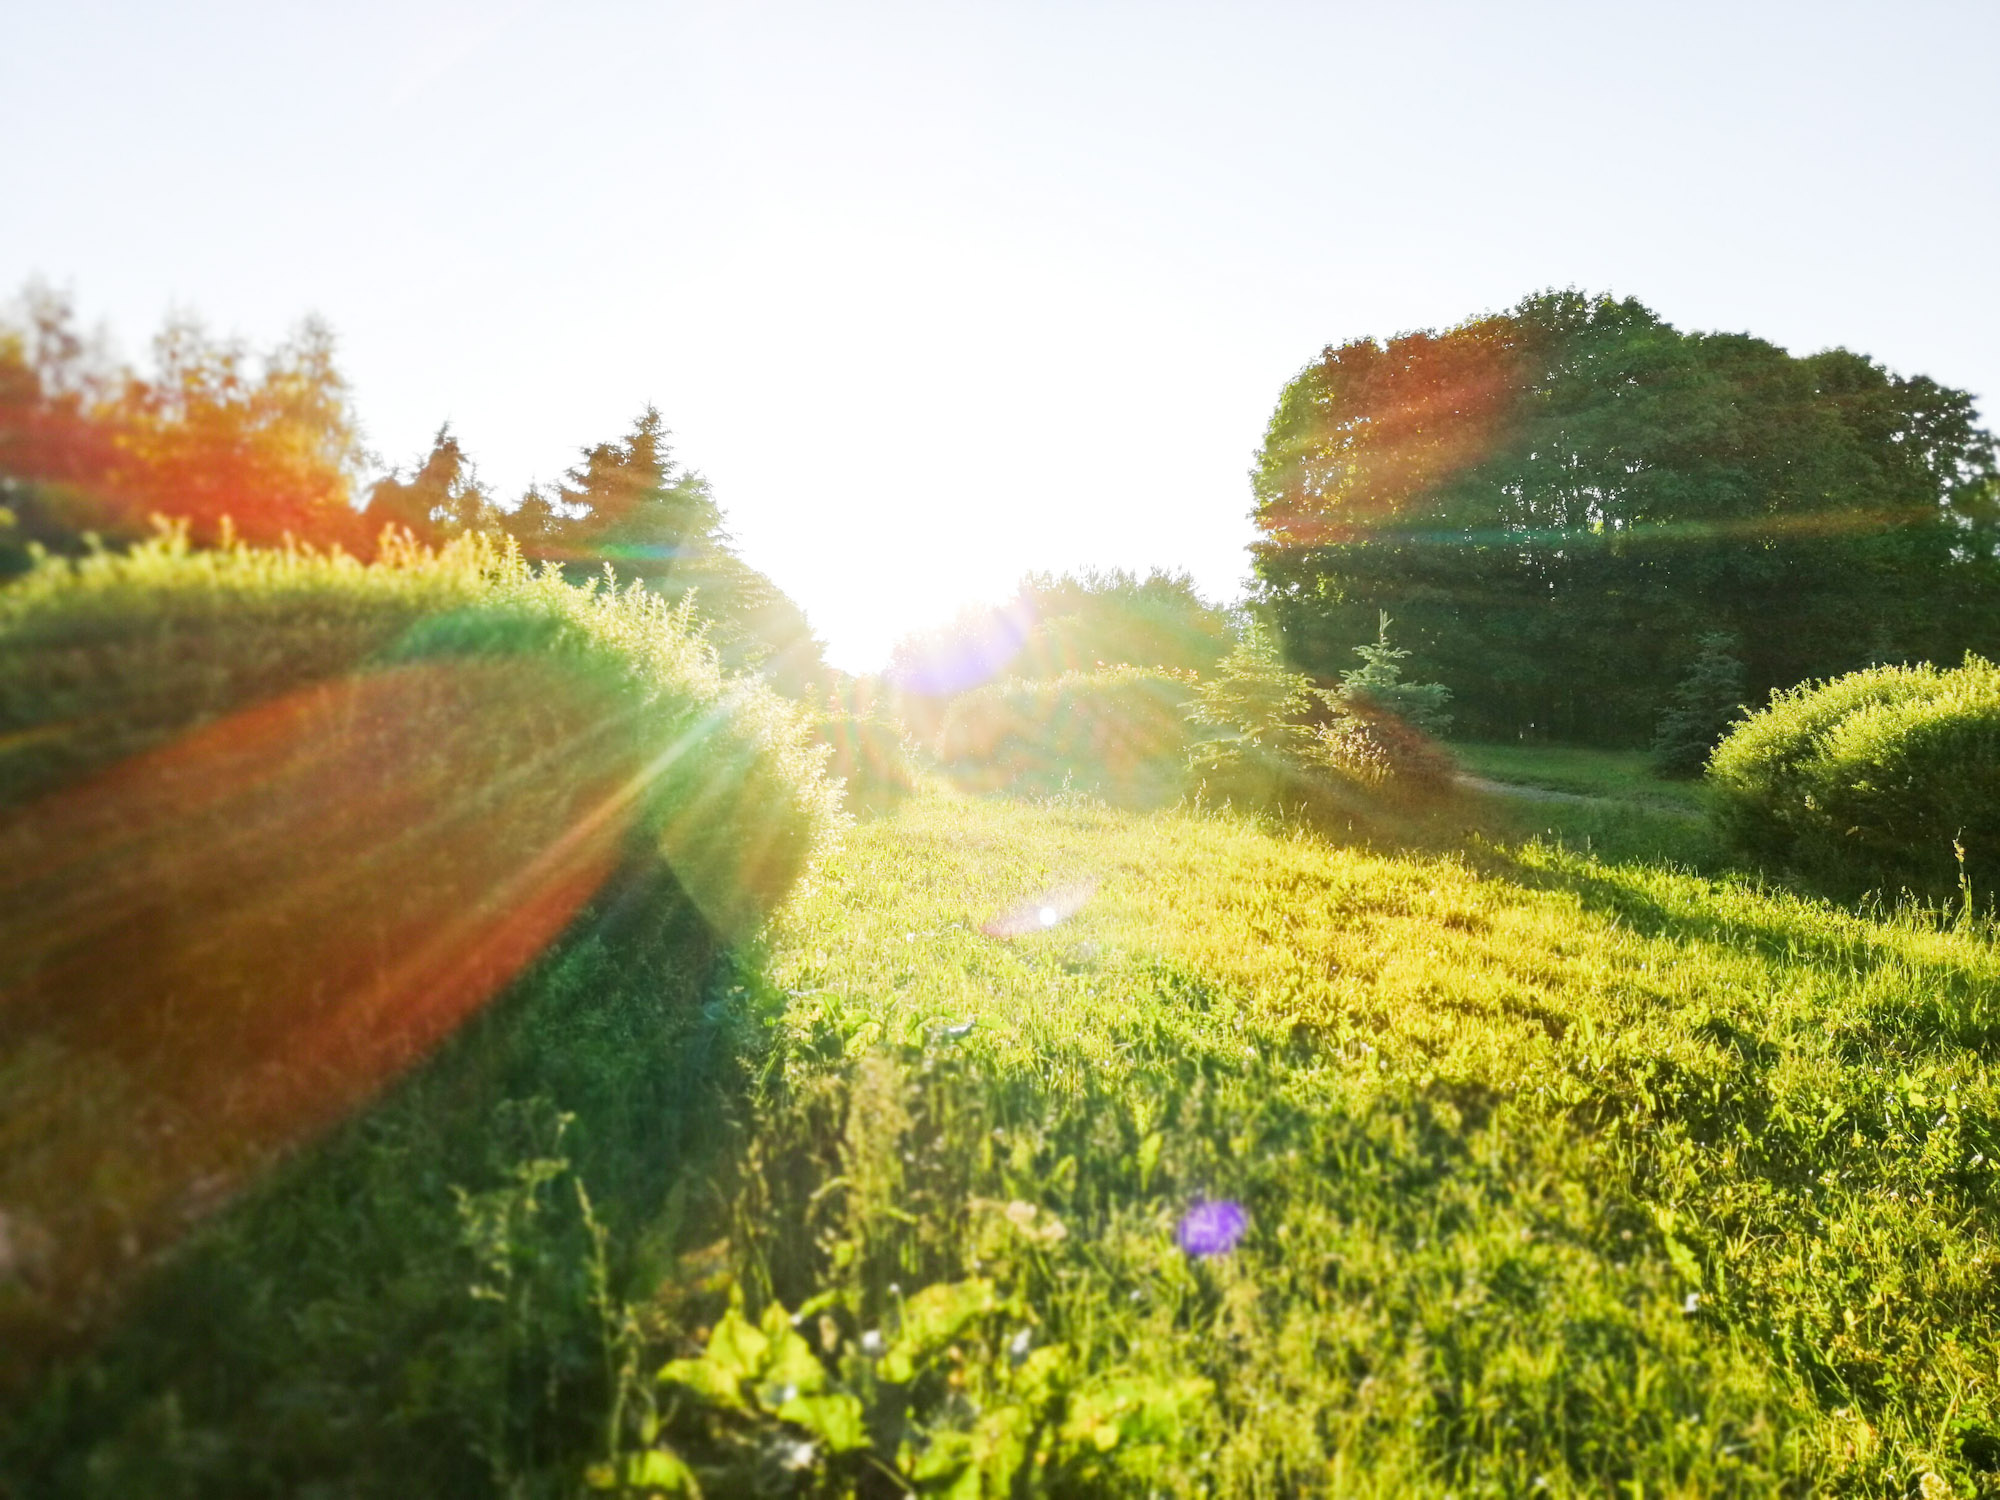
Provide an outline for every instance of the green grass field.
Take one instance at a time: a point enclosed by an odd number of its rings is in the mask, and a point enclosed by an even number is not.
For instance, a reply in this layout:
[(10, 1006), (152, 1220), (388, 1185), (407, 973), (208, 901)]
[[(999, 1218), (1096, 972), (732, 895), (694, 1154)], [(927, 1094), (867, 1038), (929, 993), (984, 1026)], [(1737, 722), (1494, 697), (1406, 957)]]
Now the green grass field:
[[(1989, 932), (1864, 919), (1751, 884), (1473, 833), (1460, 848), (1358, 849), (1243, 817), (931, 794), (861, 828), (781, 921), (745, 984), (774, 1029), (717, 1223), (730, 1237), (659, 1290), (640, 1319), (676, 1378), (633, 1386), (662, 1451), (632, 1478), (699, 1473), (708, 1491), (895, 1492), (887, 1473), (927, 1491), (1212, 1494), (2000, 1494), (2000, 1261), (1994, 1219), (2000, 955)], [(1196, 1259), (1176, 1246), (1176, 1223), (1205, 1199), (1240, 1203), (1249, 1229), (1232, 1253)], [(809, 1403), (785, 1408), (757, 1373), (794, 1357), (786, 1327), (817, 1351)], [(752, 1358), (738, 1336), (760, 1316), (769, 1339)]]
[[(1348, 825), (1310, 830), (1222, 806), (1133, 813), (1083, 796), (979, 797), (932, 786), (853, 828), (752, 945), (703, 973), (700, 945), (634, 945), (608, 925), (575, 933), (490, 1014), (378, 1104), (195, 1236), (115, 1336), (26, 1405), (0, 1456), (22, 1494), (575, 1493), (746, 1495), (2000, 1495), (1999, 944), (1991, 927), (1931, 913), (1859, 916), (1726, 869), (1700, 824), (1646, 796), (1578, 803), (1464, 795), (1423, 811), (1358, 808)], [(1191, 1255), (1176, 1234), (1196, 1208), (1237, 1205), (1244, 1233), (1224, 1254)], [(1577, 751), (1561, 759), (1603, 793), (1637, 774)]]
[(1450, 751), (1467, 773), (1484, 779), (1572, 794), (1651, 803), (1698, 813), (1705, 806), (1701, 783), (1662, 779), (1653, 773), (1650, 756), (1644, 751), (1609, 751), (1557, 746), (1466, 742), (1450, 745)]

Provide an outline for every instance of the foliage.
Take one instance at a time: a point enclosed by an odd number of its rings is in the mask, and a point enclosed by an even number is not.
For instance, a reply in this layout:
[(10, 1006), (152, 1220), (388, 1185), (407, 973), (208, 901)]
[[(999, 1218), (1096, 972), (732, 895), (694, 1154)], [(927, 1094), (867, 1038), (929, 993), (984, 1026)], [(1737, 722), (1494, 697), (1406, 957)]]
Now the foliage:
[(1000, 607), (969, 607), (943, 627), (905, 637), (893, 650), (889, 676), (902, 692), (910, 721), (935, 732), (947, 699), (1007, 676), (1034, 682), (1121, 666), (1169, 672), (1207, 672), (1231, 649), (1233, 638), (1227, 614), (1202, 600), (1188, 575), (1155, 570), (1142, 579), (1124, 570), (1086, 570), (1079, 574), (1030, 574), (1021, 581), (1013, 597)]
[(2000, 885), (2000, 667), (1970, 655), (1960, 668), (1881, 667), (1775, 694), (1769, 705), (1737, 728), (1715, 752), (1710, 769), (1720, 827), (1742, 854), (1802, 873), (1841, 894), (1875, 889), (1971, 902), (1974, 888), (1989, 900)]
[(1698, 776), (1705, 768), (1713, 749), (1743, 712), (1747, 688), (1744, 665), (1735, 653), (1738, 642), (1726, 632), (1708, 632), (1699, 639), (1699, 652), (1659, 721), (1651, 748), (1655, 764), (1663, 774), (1682, 777)]
[(936, 745), (940, 762), (955, 779), (986, 789), (1051, 789), (1067, 785), (1097, 791), (1122, 801), (1151, 802), (1173, 799), (1183, 788), (1190, 735), (1181, 707), (1190, 687), (1185, 677), (1164, 671), (1120, 667), (1041, 680), (1010, 679), (958, 696), (947, 707)]
[(317, 1135), (426, 1054), (561, 932), (600, 887), (692, 903), (713, 933), (740, 941), (817, 856), (841, 821), (797, 714), (762, 688), (725, 679), (685, 613), (642, 591), (573, 586), (476, 536), (436, 554), (396, 545), (374, 564), (296, 550), (192, 549), (178, 533), (122, 553), (46, 563), (0, 592), (0, 947), (7, 955), (0, 1039), (0, 1122), (37, 1143), (0, 1161), (0, 1194), (13, 1230), (48, 1246), (30, 1278), (0, 1296), (9, 1352), (22, 1359), (102, 1320), (150, 1253), (255, 1179), (276, 1153)]
[(1449, 788), (1457, 773), (1456, 764), (1443, 746), (1401, 716), (1376, 709), (1371, 699), (1341, 700), (1332, 717), (1315, 732), (1314, 757), (1348, 778), (1371, 787), (1434, 795)]
[(552, 1497), (574, 1493), (581, 1464), (604, 1447), (606, 1425), (639, 1339), (622, 1303), (660, 1275), (661, 1247), (703, 1211), (686, 1182), (715, 1164), (735, 1125), (746, 1037), (757, 1028), (697, 912), (666, 883), (608, 891), (579, 917), (567, 939), (383, 1098), (230, 1203), (159, 1264), (109, 1336), (9, 1403), (0, 1427), (0, 1485), (17, 1494), (239, 1496), (312, 1493)]
[[(759, 988), (781, 1012), (739, 1159), (730, 1241), (669, 1279), (652, 1305), (668, 1382), (634, 1405), (618, 1465), (683, 1464), (707, 1493), (868, 1494), (891, 1485), (951, 1494), (1554, 1493), (1903, 1493), (1927, 1473), (1964, 1495), (1994, 1484), (1996, 1176), (2000, 1099), (1988, 1057), (2000, 960), (1986, 931), (1856, 916), (1781, 893), (1536, 845), (1434, 853), (1349, 850), (1232, 816), (921, 796), (859, 829), (814, 891), (781, 917)], [(995, 941), (985, 921), (1074, 871), (1096, 877), (1091, 899), (1054, 926)], [(1174, 1240), (1189, 1205), (1222, 1197), (1244, 1205), (1250, 1230), (1230, 1254), (1195, 1261)], [(978, 1308), (923, 1359), (885, 1370), (915, 1304), (927, 1299)], [(762, 1379), (796, 1337), (821, 1373)], [(751, 1354), (723, 1322), (740, 1296), (740, 1321), (767, 1341)], [(818, 1382), (838, 1411), (783, 1410)]]
[(215, 339), (189, 319), (171, 321), (155, 341), (152, 374), (117, 369), (76, 332), (70, 303), (45, 288), (30, 286), (17, 321), (0, 325), (0, 502), (12, 520), (0, 551), (0, 570), (17, 573), (30, 564), (31, 545), (58, 552), (79, 553), (88, 534), (122, 544), (144, 538), (153, 513), (180, 518), (198, 542), (217, 542), (227, 530), (252, 541), (276, 543), (287, 537), (355, 547), (365, 535), (350, 500), (363, 457), (346, 383), (334, 365), (332, 334), (311, 320), (260, 359), (236, 342)]
[(395, 470), (370, 485), (364, 510), (354, 504), (365, 455), (329, 331), (312, 321), (260, 358), (186, 320), (172, 321), (155, 342), (152, 374), (117, 368), (78, 334), (68, 300), (31, 286), (15, 319), (0, 323), (0, 577), (25, 570), (37, 549), (79, 556), (94, 544), (126, 547), (149, 536), (156, 514), (177, 521), (196, 545), (218, 545), (233, 537), (271, 546), (290, 541), (371, 557), (388, 526), (429, 545), (467, 534), (513, 537), (530, 562), (555, 561), (579, 584), (612, 567), (622, 580), (639, 579), (671, 603), (694, 597), (726, 668), (758, 672), (791, 696), (804, 697), (828, 674), (822, 647), (796, 603), (735, 553), (706, 480), (675, 462), (661, 413), (647, 406), (624, 439), (589, 446), (550, 495), (533, 486), (511, 509), (498, 502), (446, 424), (408, 476)]
[(1681, 333), (1636, 302), (1552, 291), (1454, 329), (1330, 347), (1280, 394), (1255, 471), (1260, 589), (1295, 666), (1327, 673), (1385, 608), (1396, 615), (1476, 736), (1644, 744), (1704, 631), (1727, 630), (1743, 641), (1750, 692), (1854, 668), (1884, 652), (1939, 659), (2000, 647), (2000, 491), (1993, 439), (1977, 425), (1971, 397), (1922, 377), (1895, 377), (1861, 356), (1838, 349), (1800, 358), (1747, 335)]
[(1044, 678), (1120, 665), (1169, 671), (1204, 672), (1213, 668), (1233, 645), (1227, 614), (1202, 600), (1188, 574), (1154, 570), (1144, 578), (1116, 569), (1060, 575), (1030, 574), (1018, 592), (1038, 621), (1012, 671), (1017, 676)]
[(1339, 688), (1331, 700), (1334, 706), (1377, 721), (1386, 715), (1425, 735), (1440, 736), (1450, 727), (1450, 713), (1443, 707), (1450, 697), (1449, 689), (1438, 683), (1407, 683), (1401, 679), (1402, 664), (1412, 653), (1391, 643), (1389, 635), (1390, 618), (1385, 610), (1378, 618), (1378, 635), (1375, 642), (1355, 647), (1355, 654), (1363, 657), (1363, 666), (1341, 673)]
[(1282, 663), (1273, 635), (1260, 619), (1248, 617), (1235, 645), (1211, 673), (1198, 681), (1188, 710), (1194, 722), (1223, 732), (1223, 743), (1285, 752), (1301, 750), (1310, 741), (1311, 729), (1306, 719), (1313, 701), (1309, 679)]

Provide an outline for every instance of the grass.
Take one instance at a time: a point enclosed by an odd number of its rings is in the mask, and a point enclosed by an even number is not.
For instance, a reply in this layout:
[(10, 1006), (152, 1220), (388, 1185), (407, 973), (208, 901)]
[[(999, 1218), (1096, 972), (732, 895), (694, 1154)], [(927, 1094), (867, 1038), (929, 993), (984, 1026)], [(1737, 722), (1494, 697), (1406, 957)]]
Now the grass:
[[(2000, 1495), (1999, 946), (1987, 925), (1855, 914), (1724, 871), (1692, 821), (1631, 800), (1577, 805), (1475, 797), (1317, 832), (1223, 808), (1127, 812), (1084, 797), (977, 798), (930, 787), (852, 829), (755, 944), (709, 966), (686, 935), (635, 947), (593, 918), (425, 1071), (192, 1241), (115, 1340), (41, 1392), (0, 1463), (22, 1493), (558, 1493), (1211, 1495)], [(1190, 1256), (1175, 1235), (1192, 1208), (1238, 1203), (1248, 1229), (1227, 1254)]]
[[(657, 1354), (682, 1357), (646, 1420), (663, 1480), (685, 1462), (715, 1491), (896, 1492), (886, 1476), (966, 1496), (1037, 1485), (1065, 1493), (1410, 1494), (2000, 1493), (1993, 1043), (2000, 1034), (2000, 954), (1986, 931), (1868, 920), (1744, 882), (1482, 838), (1457, 853), (1357, 849), (1240, 817), (928, 795), (863, 828), (775, 931), (754, 979), (776, 1021), (729, 1196), (729, 1241), (649, 1298)], [(813, 1405), (780, 1417), (737, 1352), (728, 1300), (781, 1334), (794, 1312), (816, 1350)], [(1176, 1222), (1213, 1198), (1243, 1204), (1250, 1230), (1231, 1255), (1193, 1260), (1175, 1245)]]
[(1558, 746), (1486, 743), (1455, 743), (1449, 749), (1468, 773), (1485, 779), (1586, 796), (1648, 802), (1699, 813), (1705, 805), (1700, 783), (1662, 779), (1653, 773), (1650, 756), (1645, 751), (1609, 751)]

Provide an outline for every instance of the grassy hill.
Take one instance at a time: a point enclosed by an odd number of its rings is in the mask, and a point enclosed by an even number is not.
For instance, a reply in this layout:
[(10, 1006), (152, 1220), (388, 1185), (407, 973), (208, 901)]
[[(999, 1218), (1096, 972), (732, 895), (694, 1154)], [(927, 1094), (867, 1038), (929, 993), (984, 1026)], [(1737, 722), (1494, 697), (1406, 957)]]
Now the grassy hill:
[[(940, 1493), (1004, 1493), (1026, 1477), (1069, 1494), (1999, 1493), (1993, 1047), (2000, 1023), (2000, 951), (1989, 932), (1857, 917), (1748, 883), (1499, 837), (1493, 809), (1465, 803), (1396, 847), (1349, 847), (1226, 812), (1131, 814), (1088, 803), (996, 801), (937, 794), (864, 826), (780, 924), (752, 984), (773, 1026), (717, 1244), (647, 1302), (655, 1353), (681, 1356), (665, 1386), (637, 1385), (662, 1445), (653, 1480), (692, 1468), (712, 1493), (740, 1493), (760, 1475), (789, 1489), (892, 1493), (885, 1470)], [(793, 1329), (818, 1355), (810, 1405), (788, 1409), (757, 1383)], [(1229, 1254), (1186, 1254), (1176, 1231), (1199, 1204), (1238, 1204), (1248, 1228)], [(732, 1341), (761, 1316), (769, 1347), (754, 1359)]]

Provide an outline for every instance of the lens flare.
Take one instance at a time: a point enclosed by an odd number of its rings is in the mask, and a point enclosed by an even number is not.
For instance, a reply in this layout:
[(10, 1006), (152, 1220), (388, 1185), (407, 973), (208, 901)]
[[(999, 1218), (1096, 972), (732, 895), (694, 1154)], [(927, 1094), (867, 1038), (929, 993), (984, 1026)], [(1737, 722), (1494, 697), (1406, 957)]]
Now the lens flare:
[[(704, 724), (688, 725), (667, 750), (644, 759), (632, 709), (586, 673), (519, 656), (420, 662), (312, 687), (235, 714), (0, 818), (0, 1054), (18, 1062), (0, 1078), (0, 1233), (10, 1276), (30, 1297), (0, 1299), (0, 1341), (22, 1355), (115, 1297), (134, 1264), (229, 1196), (275, 1154), (311, 1138), (418, 1061), (543, 950), (624, 859), (650, 798), (669, 781), (682, 816), (642, 830), (722, 931), (743, 917), (730, 882), (756, 883), (760, 863), (789, 863), (792, 851), (747, 837), (724, 849), (714, 825), (741, 830), (691, 767)], [(709, 766), (706, 775), (733, 781), (739, 768)]]
[(1099, 882), (1092, 878), (1070, 882), (1016, 902), (984, 923), (979, 930), (986, 936), (996, 938), (1012, 938), (1052, 929), (1080, 912), (1095, 893)]

